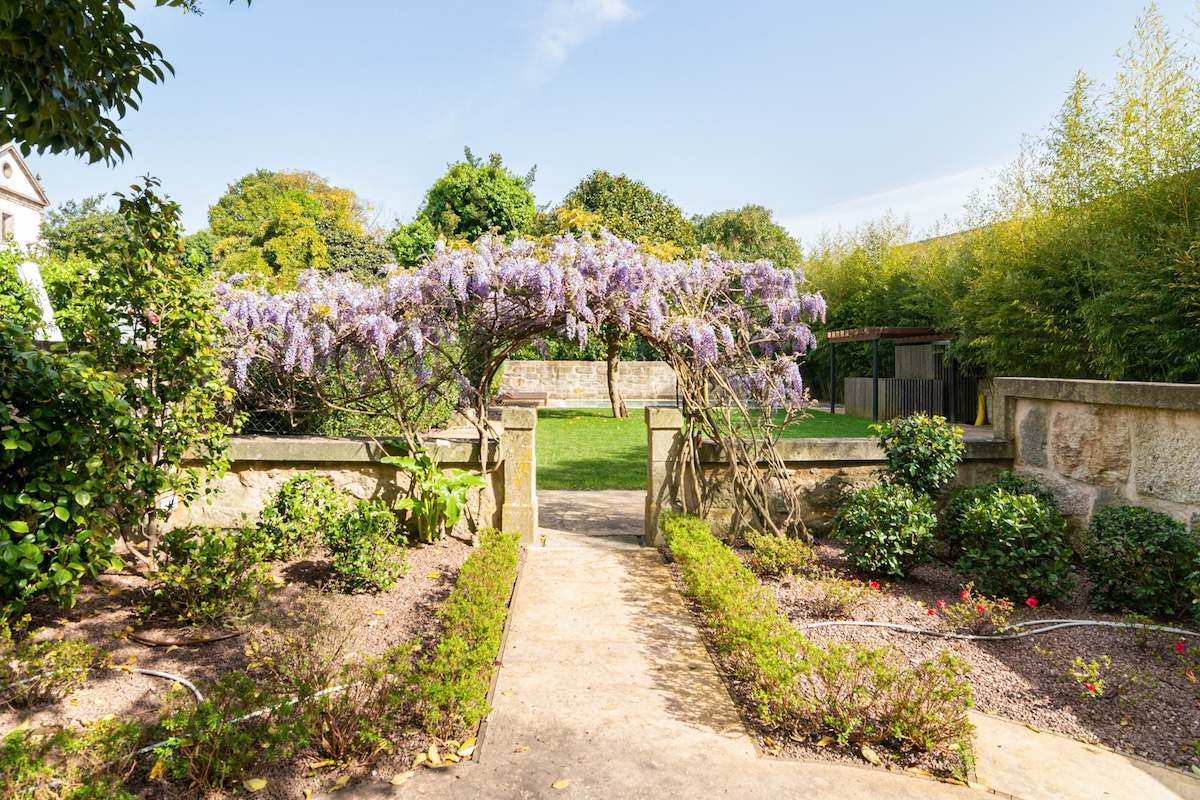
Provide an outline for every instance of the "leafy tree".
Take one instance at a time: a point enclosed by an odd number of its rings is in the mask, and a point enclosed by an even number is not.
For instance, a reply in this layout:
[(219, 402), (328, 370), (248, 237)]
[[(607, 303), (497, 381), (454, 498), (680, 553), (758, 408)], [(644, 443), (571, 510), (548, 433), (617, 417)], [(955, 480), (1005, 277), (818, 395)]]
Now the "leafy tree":
[(209, 228), (204, 238), (194, 238), (190, 258), (203, 262), (210, 241), (211, 264), (226, 274), (247, 273), (263, 277), (280, 289), (294, 285), (297, 275), (304, 270), (354, 271), (368, 276), (389, 260), (387, 252), (364, 232), (365, 207), (353, 191), (331, 186), (312, 172), (274, 172), (259, 170), (238, 180), (209, 210)]
[(613, 175), (600, 169), (592, 173), (571, 191), (564, 200), (562, 206), (567, 209), (581, 209), (599, 216), (600, 225), (619, 237), (655, 245), (670, 244), (680, 248), (683, 255), (693, 254), (697, 247), (696, 231), (691, 223), (667, 197), (652, 190), (643, 183), (623, 175)]
[(41, 237), (45, 245), (47, 254), (52, 258), (65, 261), (79, 256), (92, 258), (108, 249), (114, 241), (129, 234), (124, 222), (116, 210), (104, 203), (105, 195), (96, 195), (79, 201), (69, 200), (46, 212), (41, 231)]
[(803, 256), (799, 242), (773, 220), (771, 211), (759, 205), (747, 205), (740, 209), (717, 212), (706, 216), (697, 216), (692, 219), (698, 242), (713, 247), (724, 258), (752, 261), (762, 258), (770, 259), (776, 266), (792, 269), (802, 266)]
[[(165, 79), (166, 71), (174, 72), (158, 47), (144, 40), (140, 29), (126, 19), (124, 7), (132, 2), (108, 0), (25, 0), (0, 4), (0, 112), (0, 141), (19, 141), (23, 154), (71, 151), (93, 163), (102, 160), (112, 163), (131, 152), (112, 116), (122, 117), (141, 102), (141, 82), (157, 83)], [(199, 0), (155, 0), (155, 4), (199, 13)]]
[(218, 346), (221, 328), (214, 312), (213, 297), (195, 272), (180, 267), (179, 206), (154, 194), (156, 182), (150, 179), (129, 196), (119, 195), (119, 211), (130, 234), (120, 239), (94, 267), (82, 273), (74, 303), (58, 316), (66, 341), (93, 353), (100, 367), (118, 373), (125, 383), (121, 396), (139, 422), (131, 443), (138, 461), (135, 469), (105, 508), (124, 530), (141, 529), (153, 548), (160, 525), (176, 503), (188, 503), (200, 494), (204, 476), (199, 470), (181, 468), (186, 454), (200, 453), (210, 472), (220, 473), (226, 465), (228, 427), (217, 421), (219, 407), (229, 398), (219, 374)]
[(506, 235), (531, 232), (537, 211), (531, 189), (536, 171), (535, 166), (523, 179), (504, 167), (499, 154), (491, 154), (486, 162), (473, 156), (469, 147), (464, 147), (464, 161), (449, 164), (447, 174), (437, 180), (427, 192), (422, 206), (413, 222), (394, 231), (389, 238), (389, 243), (400, 263), (411, 266), (430, 254), (437, 238), (473, 242), (486, 233)]

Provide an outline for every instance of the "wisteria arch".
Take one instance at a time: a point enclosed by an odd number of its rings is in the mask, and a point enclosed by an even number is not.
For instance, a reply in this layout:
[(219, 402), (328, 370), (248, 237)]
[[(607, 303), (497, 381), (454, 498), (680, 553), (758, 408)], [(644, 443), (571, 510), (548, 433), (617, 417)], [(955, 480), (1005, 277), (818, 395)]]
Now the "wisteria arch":
[[(803, 273), (776, 268), (768, 261), (732, 262), (708, 252), (690, 261), (663, 261), (633, 243), (602, 232), (598, 238), (564, 235), (545, 242), (522, 239), (509, 243), (486, 235), (469, 248), (438, 247), (428, 262), (416, 269), (391, 272), (383, 286), (364, 286), (344, 276), (307, 273), (294, 291), (278, 295), (228, 282), (215, 287), (227, 333), (227, 365), (234, 387), (245, 391), (255, 377), (282, 387), (283, 406), (301, 384), (329, 406), (360, 413), (387, 415), (410, 444), (418, 445), (429, 407), (452, 399), (478, 429), (485, 454), (494, 435), (486, 414), (494, 379), (509, 354), (551, 333), (585, 343), (608, 325), (642, 336), (678, 376), (692, 457), (702, 437), (716, 440), (727, 450), (734, 489), (762, 525), (781, 532), (799, 527), (799, 508), (774, 447), (785, 425), (808, 406), (797, 361), (816, 345), (808, 323), (824, 316), (823, 298), (803, 291)], [(691, 510), (703, 512), (706, 494), (694, 469), (692, 491), (680, 492)], [(773, 509), (771, 495), (783, 501)]]

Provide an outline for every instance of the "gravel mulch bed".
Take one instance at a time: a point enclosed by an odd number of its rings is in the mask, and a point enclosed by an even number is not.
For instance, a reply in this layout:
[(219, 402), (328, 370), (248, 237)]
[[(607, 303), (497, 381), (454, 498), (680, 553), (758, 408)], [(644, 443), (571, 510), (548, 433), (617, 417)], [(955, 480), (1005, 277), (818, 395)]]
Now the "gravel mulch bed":
[[(816, 642), (835, 640), (894, 646), (914, 662), (934, 657), (947, 648), (972, 666), (969, 677), (977, 710), (1186, 770), (1200, 765), (1200, 672), (1188, 672), (1200, 659), (1200, 638), (1185, 638), (1190, 655), (1176, 653), (1177, 636), (1161, 632), (1139, 637), (1133, 631), (1102, 627), (1067, 628), (1012, 641), (982, 642), (946, 639), (879, 628), (839, 626), (806, 630), (806, 635)], [(933, 630), (951, 630), (936, 602), (957, 603), (966, 580), (949, 568), (934, 564), (920, 567), (905, 581), (884, 582), (877, 590), (866, 591), (863, 602), (847, 617), (852, 620), (886, 622)], [(1077, 589), (1068, 597), (1028, 610), (1020, 597), (1010, 620), (1016, 622), (1040, 619), (1121, 620), (1120, 616), (1097, 612), (1089, 606), (1086, 575), (1076, 573)], [(829, 620), (814, 611), (814, 586), (806, 576), (761, 579), (775, 595), (781, 609), (797, 627)], [(864, 763), (857, 748), (816, 747), (810, 742), (797, 742), (760, 727), (757, 732), (766, 752), (776, 756)], [(1067, 674), (1075, 657), (1100, 662), (1104, 695), (1091, 694)], [(945, 756), (920, 759), (910, 754), (888, 752), (896, 766), (945, 775), (952, 763)], [(825, 542), (817, 543), (818, 564), (850, 576), (840, 544)], [(731, 680), (730, 689), (753, 725), (756, 713), (747, 688)], [(1197, 631), (1191, 621), (1155, 620), (1157, 624)], [(737, 549), (748, 564), (751, 550)]]
[[(127, 671), (130, 666), (175, 674), (201, 686), (233, 671), (246, 671), (256, 657), (251, 643), (268, 641), (275, 632), (286, 633), (296, 617), (288, 615), (295, 609), (317, 609), (328, 623), (323, 632), (333, 638), (345, 633), (345, 654), (378, 655), (388, 648), (419, 637), (427, 648), (437, 637), (436, 609), (449, 593), (471, 547), (449, 536), (435, 544), (414, 546), (407, 551), (411, 569), (392, 591), (376, 594), (344, 595), (325, 589), (328, 562), (319, 557), (278, 565), (272, 572), (282, 583), (239, 628), (239, 636), (205, 644), (190, 644), (194, 639), (221, 636), (230, 630), (180, 628), (170, 620), (144, 617), (137, 608), (148, 592), (148, 582), (131, 570), (106, 573), (79, 594), (75, 608), (65, 609), (36, 601), (27, 606), (32, 628), (45, 627), (40, 637), (82, 640), (110, 656), (112, 668), (93, 668), (83, 686), (59, 702), (18, 709), (0, 709), (0, 737), (26, 721), (32, 726), (78, 726), (110, 715), (153, 727), (173, 682)], [(268, 800), (302, 797), (305, 791), (325, 789), (345, 772), (314, 774), (307, 765), (315, 760), (311, 755), (260, 769), (254, 775), (268, 779), (267, 787), (254, 795)], [(390, 776), (408, 770), (412, 752), (421, 747), (425, 737), (415, 735), (394, 743), (395, 754), (351, 769), (352, 781), (374, 774)], [(165, 797), (163, 783), (144, 786), (141, 797)], [(147, 646), (134, 637), (180, 642), (177, 646)], [(150, 765), (144, 763), (138, 773), (143, 775)]]

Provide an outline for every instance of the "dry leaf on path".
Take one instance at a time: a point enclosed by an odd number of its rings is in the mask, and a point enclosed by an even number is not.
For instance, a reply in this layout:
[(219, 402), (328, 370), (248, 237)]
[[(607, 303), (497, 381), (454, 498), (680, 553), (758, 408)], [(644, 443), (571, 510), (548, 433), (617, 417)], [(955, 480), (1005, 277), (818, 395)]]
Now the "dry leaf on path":
[(251, 778), (242, 782), (242, 786), (250, 793), (254, 793), (259, 791), (266, 787), (267, 783), (267, 779), (257, 778)]
[(870, 747), (866, 745), (862, 745), (861, 750), (861, 754), (864, 759), (876, 766), (883, 766), (883, 762), (879, 755)]
[(551, 785), (553, 789), (560, 790), (564, 790), (570, 785), (571, 781), (569, 778), (563, 778), (556, 781)]

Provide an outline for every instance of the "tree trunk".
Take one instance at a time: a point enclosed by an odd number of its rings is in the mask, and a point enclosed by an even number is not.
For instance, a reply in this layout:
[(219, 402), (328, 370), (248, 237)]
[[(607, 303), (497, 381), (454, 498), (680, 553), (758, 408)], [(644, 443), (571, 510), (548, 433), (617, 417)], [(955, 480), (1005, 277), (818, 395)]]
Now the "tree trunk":
[(606, 330), (607, 358), (607, 385), (614, 418), (628, 418), (628, 412), (619, 388), (619, 369), (622, 333), (620, 329), (613, 326)]

